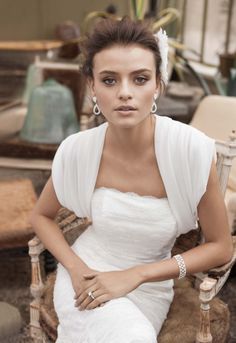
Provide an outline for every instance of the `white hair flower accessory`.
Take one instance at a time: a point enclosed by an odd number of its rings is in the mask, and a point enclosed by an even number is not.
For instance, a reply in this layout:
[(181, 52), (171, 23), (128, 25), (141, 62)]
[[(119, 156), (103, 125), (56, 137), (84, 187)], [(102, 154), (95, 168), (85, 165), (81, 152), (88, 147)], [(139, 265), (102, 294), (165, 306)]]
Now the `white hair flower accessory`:
[(167, 85), (168, 81), (168, 72), (167, 68), (168, 62), (168, 37), (165, 30), (164, 32), (161, 27), (158, 32), (154, 34), (154, 36), (157, 42), (159, 48), (161, 59), (160, 71), (162, 80), (164, 81), (165, 85)]

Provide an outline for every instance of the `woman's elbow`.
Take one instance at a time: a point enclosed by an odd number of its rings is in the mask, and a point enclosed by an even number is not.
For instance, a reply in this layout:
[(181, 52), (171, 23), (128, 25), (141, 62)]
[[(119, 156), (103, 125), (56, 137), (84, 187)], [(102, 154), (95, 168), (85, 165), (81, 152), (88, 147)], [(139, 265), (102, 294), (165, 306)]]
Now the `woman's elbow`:
[(37, 228), (41, 223), (41, 219), (45, 216), (39, 211), (38, 210), (36, 206), (35, 206), (32, 211), (31, 211), (29, 215), (28, 220), (31, 226), (34, 231), (35, 233)]
[(229, 243), (226, 245), (224, 245), (222, 255), (222, 265), (228, 263), (232, 260), (234, 253), (234, 249), (235, 251), (234, 247), (232, 239), (231, 239)]
[(33, 231), (34, 229), (36, 225), (35, 226), (37, 219), (37, 213), (36, 215), (34, 208), (30, 213), (28, 219), (29, 222), (32, 227)]

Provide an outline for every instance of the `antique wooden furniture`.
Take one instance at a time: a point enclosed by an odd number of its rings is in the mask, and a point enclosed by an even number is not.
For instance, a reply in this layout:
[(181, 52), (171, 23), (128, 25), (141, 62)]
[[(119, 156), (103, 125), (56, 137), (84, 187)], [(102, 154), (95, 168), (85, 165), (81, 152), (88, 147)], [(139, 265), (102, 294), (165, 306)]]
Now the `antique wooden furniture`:
[[(212, 95), (207, 97), (202, 100), (193, 117), (190, 125), (200, 130), (205, 133), (209, 136), (217, 140), (227, 140), (229, 132), (233, 129), (236, 133), (236, 98), (234, 97)], [(233, 230), (233, 225), (236, 218), (236, 159), (234, 159), (232, 167), (230, 173), (226, 189), (225, 200), (228, 211), (229, 223), (232, 230)]]
[[(190, 343), (194, 342), (201, 343), (221, 343), (225, 342), (229, 326), (229, 312), (227, 306), (215, 296), (219, 291), (225, 282), (229, 274), (230, 270), (236, 259), (236, 237), (233, 237), (234, 243), (234, 254), (231, 261), (227, 265), (211, 270), (204, 274), (194, 275), (181, 280), (176, 280), (175, 285), (175, 296), (168, 315), (160, 334), (158, 338), (158, 343)], [(53, 306), (52, 294), (55, 277), (55, 273), (50, 275), (45, 284), (41, 276), (39, 254), (44, 251), (44, 246), (36, 236), (29, 243), (29, 253), (31, 257), (32, 269), (32, 275), (31, 292), (34, 298), (30, 306), (30, 324), (31, 336), (35, 342), (55, 342), (57, 334), (57, 327), (58, 321)], [(230, 142), (220, 142), (216, 143), (218, 157), (217, 162), (217, 167), (222, 193), (224, 194), (233, 157), (236, 156), (236, 138), (232, 136)], [(90, 224), (89, 220), (84, 218), (78, 218), (72, 213), (65, 209), (61, 209), (58, 214), (56, 220), (63, 233), (74, 232), (74, 229), (79, 229), (80, 234)], [(179, 253), (196, 245), (198, 240), (198, 230), (193, 230), (189, 234), (180, 236), (175, 245), (173, 253)], [(211, 302), (211, 319), (210, 316), (210, 300)], [(198, 287), (200, 283), (200, 293)]]
[(16, 179), (0, 180), (0, 185), (0, 249), (16, 248), (21, 247), (27, 247), (29, 239), (33, 237), (33, 231), (28, 219), (29, 214), (32, 210), (36, 202), (36, 195), (32, 183), (29, 179), (24, 179)]
[(39, 40), (37, 41), (0, 41), (0, 104), (4, 104), (17, 99), (20, 101), (23, 90), (25, 81), (26, 71), (28, 67), (33, 61), (36, 55), (40, 56), (45, 59), (48, 54), (57, 54), (63, 43), (62, 41), (48, 40)]

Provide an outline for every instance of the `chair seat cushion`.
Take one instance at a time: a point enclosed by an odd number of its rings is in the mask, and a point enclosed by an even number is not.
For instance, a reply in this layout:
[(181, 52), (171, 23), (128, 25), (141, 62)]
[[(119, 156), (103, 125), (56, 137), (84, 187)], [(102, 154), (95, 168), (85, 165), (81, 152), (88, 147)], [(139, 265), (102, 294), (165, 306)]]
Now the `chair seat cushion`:
[[(199, 326), (200, 310), (199, 291), (185, 284), (186, 285), (179, 286), (175, 288), (175, 295), (168, 314), (168, 318), (165, 322), (159, 335), (158, 339), (158, 343), (177, 343), (181, 342), (188, 343), (195, 343), (196, 333)], [(227, 305), (217, 297), (210, 302), (210, 315), (211, 335), (212, 333), (214, 343), (222, 343), (226, 342), (227, 336), (229, 331), (230, 315)]]
[(33, 234), (32, 228), (28, 220), (29, 215), (33, 208), (36, 202), (36, 195), (32, 183), (29, 179), (19, 179), (15, 180), (0, 181), (0, 204), (1, 202), (0, 211), (0, 248), (7, 248), (16, 247), (27, 246), (28, 240), (32, 238)]
[[(175, 294), (174, 299), (168, 314), (168, 318), (165, 322), (158, 338), (158, 343), (192, 343), (195, 341), (196, 331), (199, 325), (199, 314), (200, 310), (199, 296), (199, 292), (193, 288), (193, 278), (189, 277), (184, 279), (175, 281)], [(40, 313), (40, 323), (43, 329), (50, 339), (55, 342), (57, 335), (57, 331), (58, 319), (53, 306), (53, 290), (56, 272), (53, 272), (48, 278), (45, 286)], [(219, 299), (216, 298), (211, 301), (211, 330), (214, 343), (225, 343), (229, 328), (229, 311), (227, 305)]]

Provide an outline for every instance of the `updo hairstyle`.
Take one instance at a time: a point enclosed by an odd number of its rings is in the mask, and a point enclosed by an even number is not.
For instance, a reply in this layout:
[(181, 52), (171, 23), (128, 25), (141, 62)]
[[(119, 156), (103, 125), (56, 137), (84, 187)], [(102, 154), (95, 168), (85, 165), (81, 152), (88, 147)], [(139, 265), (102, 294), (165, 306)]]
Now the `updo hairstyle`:
[(121, 20), (105, 19), (98, 22), (95, 26), (91, 34), (87, 36), (82, 45), (82, 49), (84, 57), (84, 61), (82, 69), (85, 76), (89, 78), (93, 78), (93, 64), (94, 56), (99, 52), (114, 45), (120, 45), (127, 46), (132, 44), (136, 44), (148, 50), (152, 51), (155, 59), (156, 69), (156, 81), (161, 84), (161, 88), (164, 87), (164, 83), (161, 79), (160, 67), (161, 63), (161, 58), (159, 48), (156, 40), (152, 32), (148, 27), (148, 23), (139, 21), (132, 21), (129, 17), (125, 17)]

